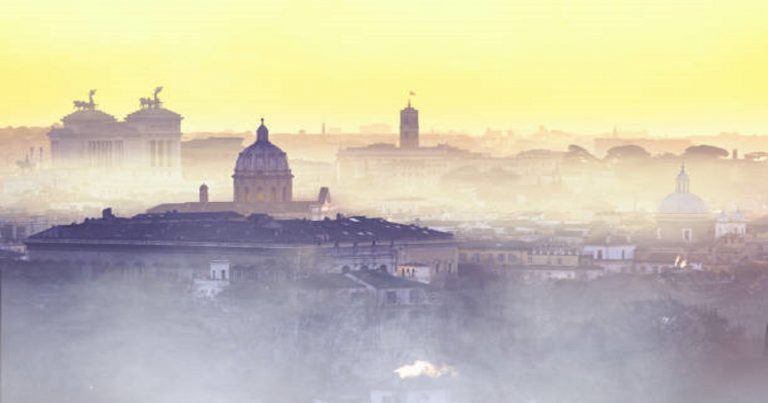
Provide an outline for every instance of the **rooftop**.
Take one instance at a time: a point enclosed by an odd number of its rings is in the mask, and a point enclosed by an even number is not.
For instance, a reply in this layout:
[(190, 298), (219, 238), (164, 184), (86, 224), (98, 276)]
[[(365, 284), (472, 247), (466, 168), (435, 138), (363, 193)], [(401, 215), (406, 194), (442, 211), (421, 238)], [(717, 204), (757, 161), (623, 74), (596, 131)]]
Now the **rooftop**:
[(144, 108), (131, 113), (126, 116), (126, 121), (141, 120), (181, 120), (182, 116), (179, 114), (165, 108)]
[(153, 241), (172, 242), (220, 242), (252, 244), (314, 245), (344, 243), (361, 243), (407, 241), (453, 240), (453, 234), (418, 226), (393, 223), (380, 218), (370, 218), (361, 216), (349, 217), (339, 216), (335, 219), (326, 219), (322, 221), (313, 221), (302, 219), (276, 219), (266, 214), (253, 214), (247, 217), (234, 212), (215, 212), (189, 213), (169, 212), (158, 214), (141, 214), (128, 218), (114, 216), (106, 210), (102, 218), (91, 218), (79, 223), (57, 226), (34, 235), (27, 240), (28, 244), (42, 244), (59, 241), (110, 241), (127, 242), (134, 241), (149, 242)]

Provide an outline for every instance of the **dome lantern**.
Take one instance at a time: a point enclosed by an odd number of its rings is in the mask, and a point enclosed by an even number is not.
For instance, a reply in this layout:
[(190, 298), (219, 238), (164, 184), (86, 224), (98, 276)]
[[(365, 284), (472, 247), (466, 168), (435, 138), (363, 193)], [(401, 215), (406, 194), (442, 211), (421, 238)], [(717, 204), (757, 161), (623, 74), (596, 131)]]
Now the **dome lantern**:
[(681, 166), (681, 169), (677, 177), (676, 184), (676, 193), (689, 193), (689, 177), (685, 170), (685, 165), (684, 162)]
[(264, 120), (265, 119), (261, 118), (261, 125), (258, 127), (257, 132), (257, 142), (269, 142), (268, 130), (264, 124)]

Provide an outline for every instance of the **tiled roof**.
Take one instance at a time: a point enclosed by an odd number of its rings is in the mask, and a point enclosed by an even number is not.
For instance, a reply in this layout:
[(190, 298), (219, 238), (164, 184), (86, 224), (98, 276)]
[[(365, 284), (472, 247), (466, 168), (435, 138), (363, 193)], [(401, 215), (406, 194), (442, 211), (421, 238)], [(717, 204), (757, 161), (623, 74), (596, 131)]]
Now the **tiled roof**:
[(263, 214), (254, 214), (246, 217), (233, 212), (187, 213), (170, 212), (159, 214), (140, 214), (130, 218), (107, 216), (97, 219), (87, 219), (81, 223), (57, 226), (29, 237), (28, 243), (44, 243), (48, 240), (136, 241), (215, 242), (246, 243), (297, 244), (303, 245), (337, 243), (361, 243), (407, 241), (452, 240), (452, 234), (413, 225), (398, 224), (378, 218), (369, 218), (360, 216), (312, 221), (301, 219), (291, 219), (279, 220)]

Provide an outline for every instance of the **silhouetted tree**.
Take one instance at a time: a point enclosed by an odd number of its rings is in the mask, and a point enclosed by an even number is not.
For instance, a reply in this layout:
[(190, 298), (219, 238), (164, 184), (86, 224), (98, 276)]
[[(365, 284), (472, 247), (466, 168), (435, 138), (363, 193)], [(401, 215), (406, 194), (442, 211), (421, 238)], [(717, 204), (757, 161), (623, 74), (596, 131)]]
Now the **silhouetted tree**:
[(650, 153), (647, 152), (643, 147), (635, 145), (626, 145), (616, 146), (611, 148), (607, 151), (606, 158), (614, 160), (622, 160), (641, 159), (650, 157)]
[(695, 146), (691, 146), (686, 149), (683, 156), (687, 158), (704, 158), (713, 159), (724, 158), (729, 156), (729, 152), (726, 150), (715, 146), (707, 145), (697, 145)]
[(565, 160), (583, 162), (594, 161), (598, 159), (584, 148), (580, 146), (572, 144), (568, 146), (568, 151), (565, 156)]

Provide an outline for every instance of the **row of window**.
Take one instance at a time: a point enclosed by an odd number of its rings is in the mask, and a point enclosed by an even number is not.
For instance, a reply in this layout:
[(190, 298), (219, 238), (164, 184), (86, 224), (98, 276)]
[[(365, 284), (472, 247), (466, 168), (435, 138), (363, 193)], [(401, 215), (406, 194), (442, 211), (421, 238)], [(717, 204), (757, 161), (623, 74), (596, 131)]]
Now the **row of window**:
[(459, 261), (463, 263), (482, 263), (483, 257), (486, 263), (516, 263), (520, 261), (518, 255), (511, 253), (506, 254), (504, 253), (499, 253), (495, 254), (489, 253), (485, 254), (477, 253), (473, 253), (469, 254), (465, 252), (459, 252)]
[[(473, 253), (470, 255), (461, 251), (459, 254), (459, 261), (463, 263), (470, 263), (505, 264), (518, 264), (522, 262), (518, 255), (511, 253), (506, 254), (504, 253), (490, 254)], [(550, 255), (528, 255), (526, 260), (528, 264), (552, 264), (561, 265), (569, 263), (564, 258), (559, 255), (550, 256)], [(546, 256), (546, 261), (542, 260), (544, 256)], [(573, 264), (573, 260), (569, 261)]]

